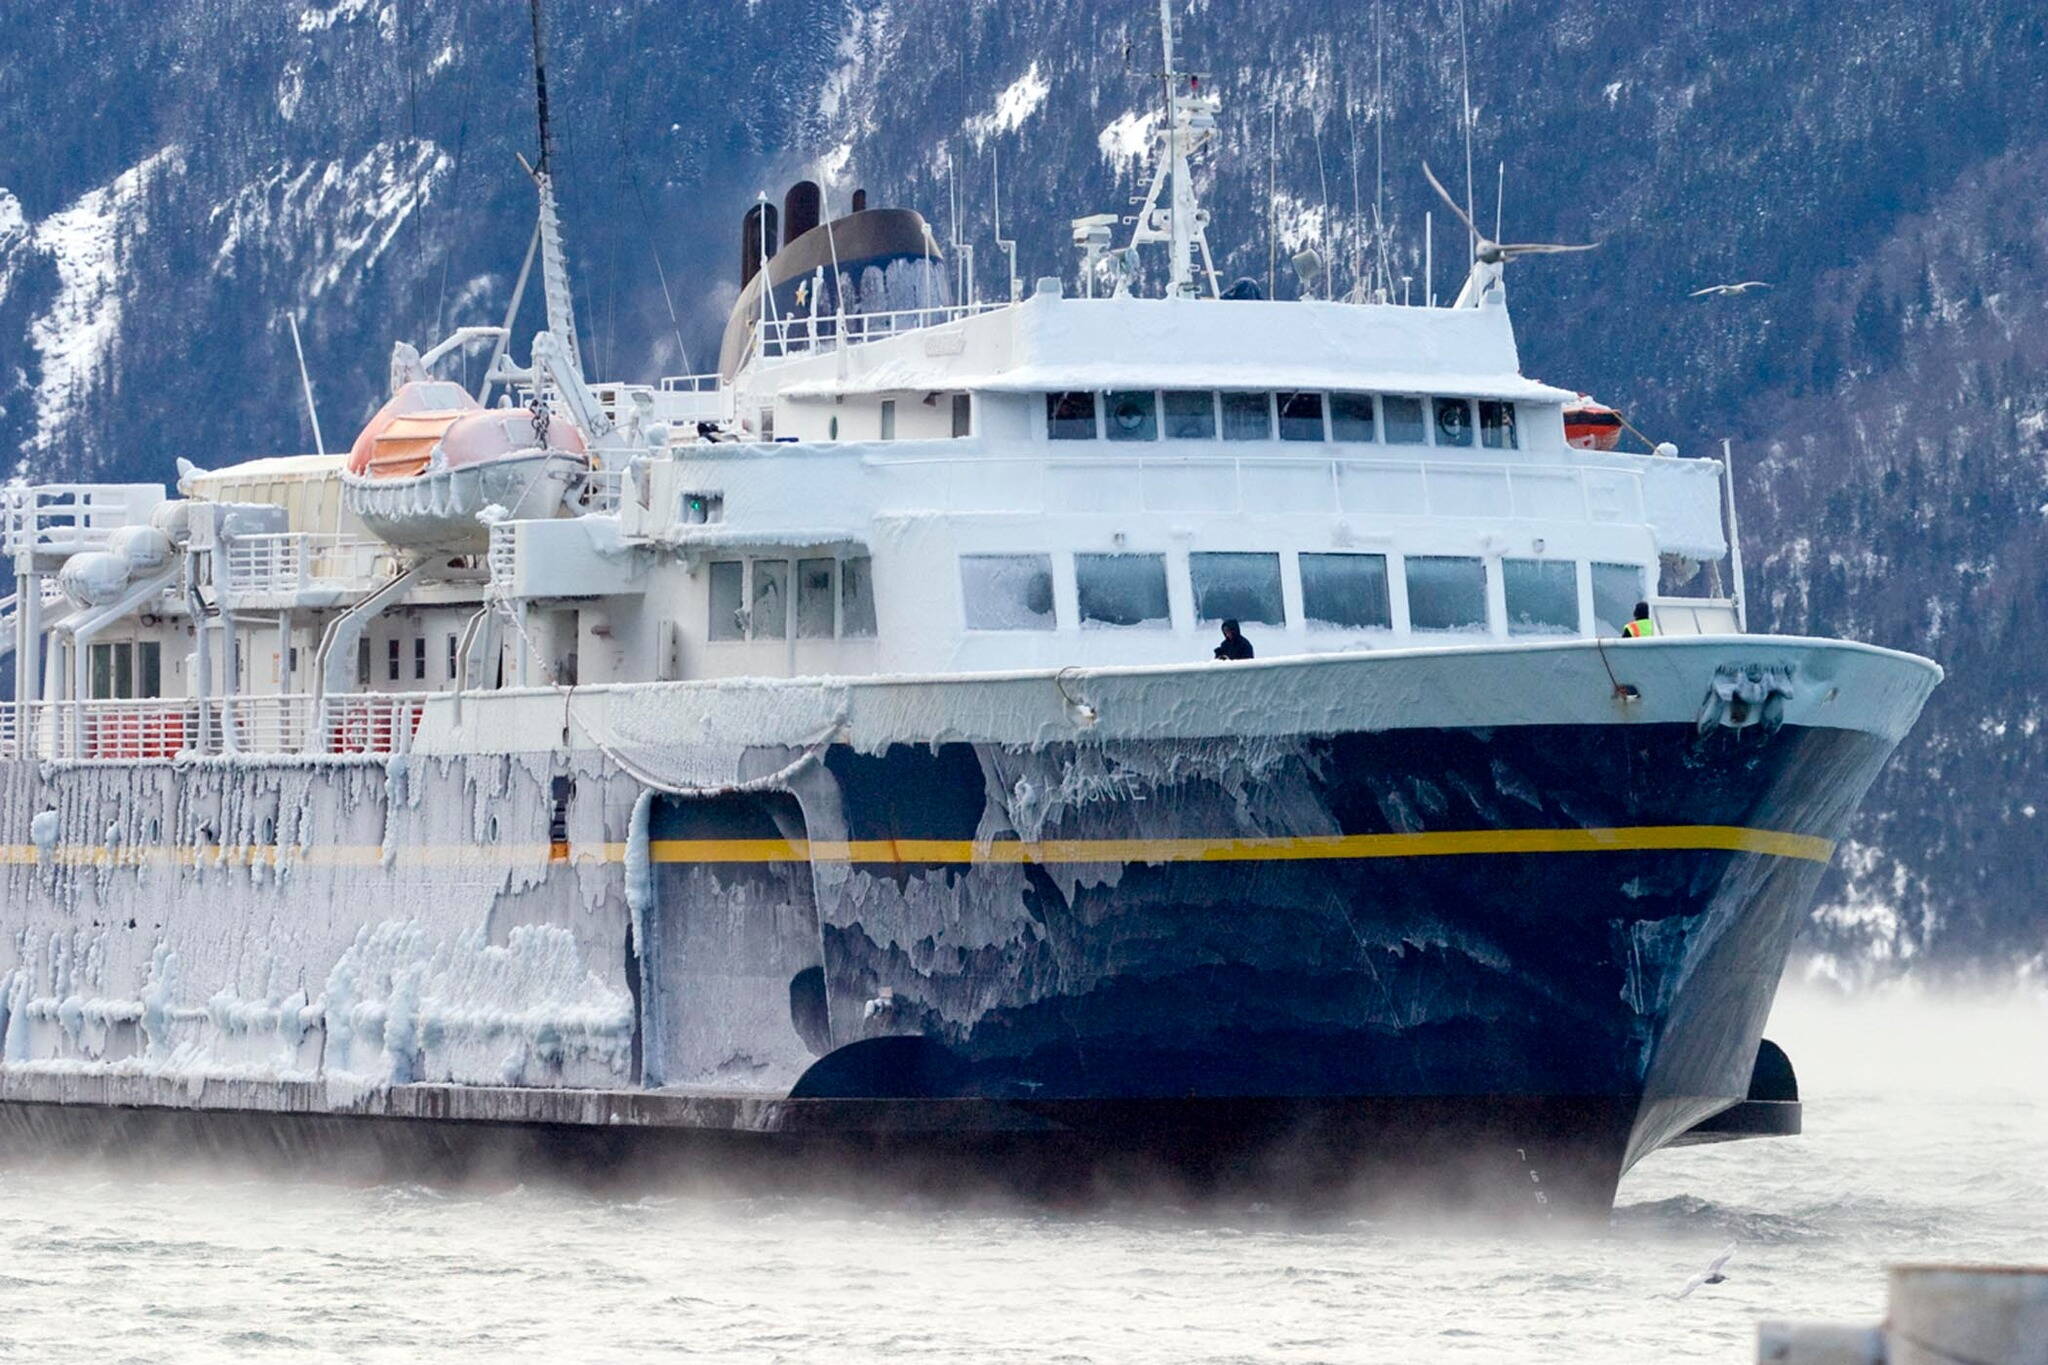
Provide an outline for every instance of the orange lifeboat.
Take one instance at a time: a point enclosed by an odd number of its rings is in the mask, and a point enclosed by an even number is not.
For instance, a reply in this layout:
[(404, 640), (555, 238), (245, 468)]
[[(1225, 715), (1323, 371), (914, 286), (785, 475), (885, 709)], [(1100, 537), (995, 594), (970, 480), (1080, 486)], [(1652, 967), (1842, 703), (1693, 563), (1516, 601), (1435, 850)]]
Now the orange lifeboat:
[(582, 433), (568, 420), (539, 417), (527, 408), (486, 409), (458, 385), (443, 380), (419, 379), (403, 383), (360, 433), (353, 446), (342, 479), (345, 503), (378, 537), (397, 546), (480, 549), (488, 537), (477, 515), (492, 505), (511, 518), (543, 518), (562, 514), (568, 494), (586, 479), (591, 462)]
[(1587, 395), (1581, 394), (1576, 401), (1566, 405), (1563, 415), (1567, 445), (1577, 449), (1611, 451), (1618, 447), (1624, 431), (1623, 419), (1619, 411), (1597, 402)]

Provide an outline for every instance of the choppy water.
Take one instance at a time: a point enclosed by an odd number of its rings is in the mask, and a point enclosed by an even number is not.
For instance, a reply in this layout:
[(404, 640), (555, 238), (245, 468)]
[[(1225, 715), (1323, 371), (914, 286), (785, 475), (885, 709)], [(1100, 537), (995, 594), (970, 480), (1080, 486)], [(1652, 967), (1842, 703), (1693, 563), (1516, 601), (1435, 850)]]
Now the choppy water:
[[(613, 1199), (532, 1187), (469, 1194), (400, 1187), (351, 1189), (265, 1177), (36, 1164), (0, 1166), (0, 1358), (45, 1361), (645, 1359), (681, 1355), (721, 1361), (1750, 1361), (1759, 1317), (1877, 1319), (1885, 1263), (1899, 1259), (2048, 1260), (2048, 1005), (2033, 999), (1990, 1004), (1907, 999), (1843, 1006), (1790, 996), (1770, 1030), (1792, 1053), (1808, 1103), (1804, 1138), (1659, 1153), (1627, 1178), (1609, 1231), (1554, 1235), (1339, 1219), (1303, 1229), (1258, 1213), (1193, 1218), (1154, 1208), (1083, 1216), (692, 1194)], [(1693, 1272), (1731, 1240), (1739, 1245), (1726, 1283), (1673, 1299)]]

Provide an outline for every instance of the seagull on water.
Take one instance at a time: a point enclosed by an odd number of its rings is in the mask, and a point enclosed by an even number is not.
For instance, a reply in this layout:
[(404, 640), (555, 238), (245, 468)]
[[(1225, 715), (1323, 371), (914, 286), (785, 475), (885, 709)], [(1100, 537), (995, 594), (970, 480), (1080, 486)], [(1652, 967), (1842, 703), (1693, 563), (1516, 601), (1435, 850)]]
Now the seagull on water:
[(1740, 296), (1759, 289), (1767, 289), (1772, 287), (1769, 282), (1751, 280), (1742, 282), (1713, 285), (1692, 292), (1689, 296), (1693, 298), (1711, 297), (1729, 297)]
[(1726, 1280), (1725, 1268), (1736, 1250), (1736, 1244), (1731, 1243), (1701, 1271), (1695, 1274), (1675, 1297), (1682, 1300), (1703, 1286), (1720, 1284)]

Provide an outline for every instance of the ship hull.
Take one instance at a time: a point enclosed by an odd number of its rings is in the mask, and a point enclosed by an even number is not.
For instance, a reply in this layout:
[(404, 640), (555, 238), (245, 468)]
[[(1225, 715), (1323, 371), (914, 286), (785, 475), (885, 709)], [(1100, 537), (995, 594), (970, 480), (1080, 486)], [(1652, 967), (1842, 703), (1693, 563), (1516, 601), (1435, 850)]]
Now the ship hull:
[(1071, 1186), (1158, 1172), (1181, 1188), (1304, 1200), (1410, 1191), (1504, 1205), (1603, 1207), (1627, 1166), (1744, 1097), (1773, 990), (1834, 840), (1938, 675), (1905, 655), (1813, 642), (1731, 640), (1612, 651), (1569, 647), (1280, 661), (1243, 668), (817, 684), (740, 689), (625, 688), (595, 699), (560, 752), (477, 753), (478, 737), (569, 732), (559, 694), (427, 716), (413, 754), (375, 763), (9, 766), (8, 810), (55, 812), (59, 836), (12, 851), (0, 1135), (15, 1141), (105, 1119), (112, 1138), (179, 1123), (388, 1149), (413, 1128), (427, 1148), (553, 1150), (600, 1170), (721, 1154), (768, 1167), (822, 1147), (860, 1156), (854, 1166)]

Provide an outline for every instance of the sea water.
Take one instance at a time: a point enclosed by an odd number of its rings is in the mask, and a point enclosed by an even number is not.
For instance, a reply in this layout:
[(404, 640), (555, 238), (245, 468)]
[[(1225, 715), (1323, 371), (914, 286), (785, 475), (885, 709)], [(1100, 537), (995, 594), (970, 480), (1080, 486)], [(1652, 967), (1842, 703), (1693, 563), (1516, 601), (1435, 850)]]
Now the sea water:
[[(1342, 1213), (1304, 1225), (1255, 1208), (1201, 1212), (1132, 1205), (1080, 1215), (1014, 1208), (938, 1208), (889, 1199), (782, 1198), (700, 1190), (606, 1197), (535, 1185), (458, 1192), (409, 1185), (347, 1189), (308, 1178), (187, 1169), (175, 1153), (120, 1167), (0, 1158), (0, 1358), (37, 1361), (400, 1360), (1017, 1361), (1749, 1362), (1759, 1318), (1876, 1322), (1883, 1312), (1883, 1267), (1898, 1260), (2048, 1262), (2048, 998), (1953, 999), (1899, 991), (1850, 1002), (1789, 990), (1769, 1030), (1792, 1054), (1807, 1102), (1803, 1137), (1660, 1152), (1627, 1177), (1606, 1230), (1497, 1229), (1480, 1222), (1387, 1223)], [(1732, 1243), (1726, 1281), (1677, 1297), (1693, 1274)]]

